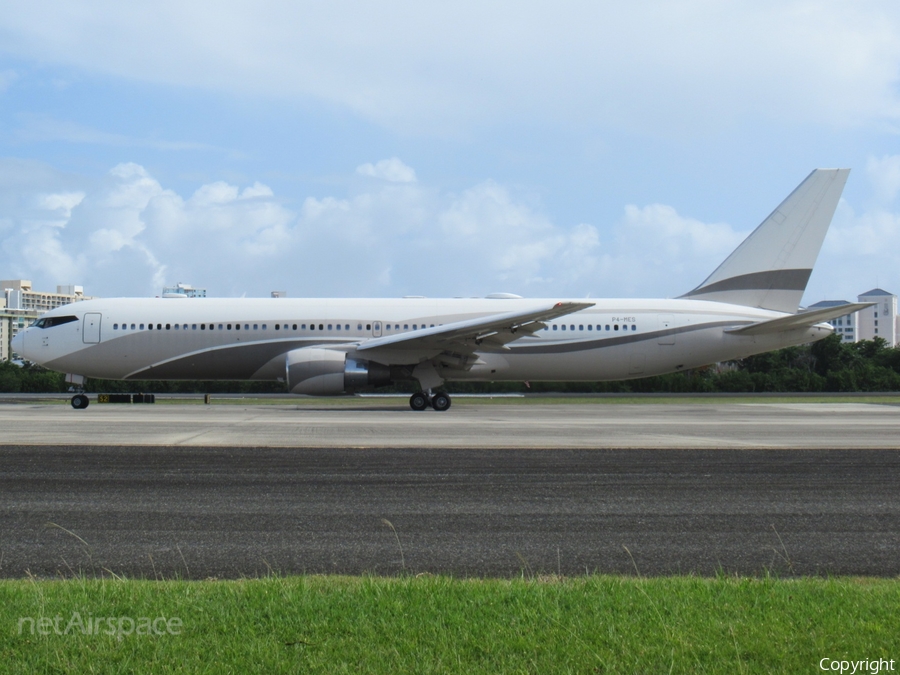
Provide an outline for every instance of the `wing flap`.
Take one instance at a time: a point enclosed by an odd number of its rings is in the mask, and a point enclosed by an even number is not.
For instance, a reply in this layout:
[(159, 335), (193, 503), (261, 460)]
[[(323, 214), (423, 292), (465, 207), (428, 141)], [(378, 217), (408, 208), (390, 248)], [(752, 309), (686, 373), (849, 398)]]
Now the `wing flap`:
[(798, 313), (754, 323), (749, 325), (727, 330), (724, 332), (740, 335), (757, 335), (775, 333), (788, 330), (812, 326), (838, 317), (847, 315), (873, 305), (874, 303), (849, 303), (843, 305)]
[(357, 352), (365, 352), (375, 359), (377, 354), (394, 363), (404, 360), (408, 362), (423, 358), (430, 358), (445, 351), (470, 354), (479, 349), (502, 349), (510, 342), (527, 335), (532, 335), (546, 326), (544, 322), (591, 307), (595, 303), (585, 302), (558, 302), (552, 305), (524, 311), (490, 315), (429, 328), (368, 340), (357, 347)]

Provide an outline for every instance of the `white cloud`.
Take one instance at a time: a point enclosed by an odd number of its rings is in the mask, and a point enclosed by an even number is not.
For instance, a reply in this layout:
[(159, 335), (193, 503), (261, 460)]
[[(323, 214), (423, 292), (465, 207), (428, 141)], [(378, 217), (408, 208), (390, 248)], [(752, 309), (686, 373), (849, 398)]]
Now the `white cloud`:
[(78, 191), (74, 192), (65, 192), (43, 195), (38, 196), (38, 204), (40, 208), (52, 211), (58, 211), (63, 218), (68, 219), (71, 215), (72, 209), (82, 202), (85, 196), (85, 192)]
[(825, 248), (832, 255), (842, 257), (845, 262), (837, 269), (847, 270), (847, 262), (851, 260), (855, 262), (880, 257), (886, 257), (893, 262), (889, 268), (900, 269), (900, 214), (881, 208), (875, 208), (857, 215), (845, 202), (827, 236)]
[(240, 194), (240, 199), (251, 199), (261, 197), (273, 197), (274, 194), (271, 188), (257, 181), (251, 186), (246, 187)]
[(351, 197), (306, 197), (298, 213), (285, 208), (267, 186), (257, 183), (244, 188), (221, 181), (199, 186), (187, 200), (165, 188), (139, 164), (127, 163), (114, 167), (103, 182), (81, 191), (36, 191), (34, 212), (0, 211), (0, 219), (8, 216), (18, 232), (2, 241), (5, 259), (25, 261), (19, 273), (53, 283), (78, 282), (100, 295), (159, 293), (158, 280), (186, 280), (209, 287), (216, 295), (265, 294), (269, 286), (290, 288), (292, 295), (476, 294), (504, 288), (529, 293), (560, 289), (570, 282), (585, 287), (585, 279), (572, 277), (576, 270), (590, 272), (599, 238), (593, 225), (580, 225), (567, 231), (493, 181), (483, 182), (455, 196), (413, 183), (384, 182)]
[(661, 204), (652, 204), (644, 207), (629, 205), (625, 207), (625, 217), (622, 235), (624, 239), (640, 242), (641, 250), (664, 247), (666, 255), (674, 259), (687, 255), (705, 256), (721, 260), (737, 246), (748, 233), (736, 233), (729, 225), (722, 223), (708, 224), (695, 219), (680, 216), (673, 207)]
[(363, 164), (357, 167), (356, 172), (361, 175), (378, 178), (393, 182), (407, 183), (416, 181), (415, 171), (396, 157), (379, 161), (374, 165), (370, 163)]
[(197, 190), (189, 201), (195, 206), (202, 207), (218, 204), (225, 204), (238, 200), (239, 188), (228, 184), (222, 181), (219, 181), (214, 183), (203, 186)]
[[(296, 211), (286, 206), (287, 200), (259, 182), (241, 187), (221, 180), (198, 186), (187, 199), (163, 185), (142, 166), (131, 163), (116, 165), (101, 182), (73, 179), (41, 165), (0, 159), (0, 197), (0, 267), (10, 277), (32, 278), (37, 287), (50, 288), (62, 283), (79, 283), (95, 295), (155, 295), (168, 283), (183, 281), (208, 288), (212, 296), (266, 295), (274, 288), (288, 291), (292, 297), (317, 296), (481, 295), (503, 290), (533, 297), (675, 297), (698, 285), (747, 235), (724, 223), (707, 223), (680, 214), (674, 207), (662, 204), (626, 205), (615, 223), (555, 223), (534, 199), (489, 179), (455, 194), (418, 183), (373, 182), (354, 195), (307, 196)], [(900, 214), (882, 207), (857, 214), (842, 201), (805, 300), (852, 296), (873, 285), (900, 290)]]
[(568, 124), (605, 120), (658, 134), (758, 117), (819, 124), (854, 125), (896, 121), (900, 112), (895, 86), (900, 62), (900, 8), (894, 0), (851, 2), (685, 0), (608, 3), (580, 0), (552, 3), (524, 0), (515, 5), (489, 0), (465, 0), (446, 6), (409, 0), (372, 4), (352, 0), (314, 4), (283, 0), (199, 2), (160, 0), (152, 5), (98, 0), (86, 4), (33, 0), (8, 4), (0, 18), (5, 53), (129, 79), (306, 102), (311, 98), (350, 109), (397, 130), (456, 133), (479, 125), (504, 123), (511, 118)]
[(675, 297), (695, 287), (723, 261), (749, 233), (736, 231), (726, 223), (707, 223), (680, 215), (674, 207), (661, 204), (653, 204), (642, 207), (627, 205), (622, 219), (609, 231), (609, 239), (602, 248), (602, 255), (597, 270), (600, 290), (599, 295), (615, 295), (619, 297)]

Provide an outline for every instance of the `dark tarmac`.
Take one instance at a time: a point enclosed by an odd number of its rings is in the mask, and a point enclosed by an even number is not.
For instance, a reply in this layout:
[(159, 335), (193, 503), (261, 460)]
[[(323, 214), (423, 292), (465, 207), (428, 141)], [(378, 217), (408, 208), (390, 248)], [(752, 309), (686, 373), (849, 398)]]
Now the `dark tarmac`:
[(649, 575), (694, 574), (859, 575), (890, 576), (900, 575), (900, 449), (513, 449), (176, 447), (7, 445), (0, 448), (0, 577), (71, 577), (77, 574), (156, 578), (227, 578), (296, 573), (451, 574), (459, 576), (570, 575), (599, 572)]

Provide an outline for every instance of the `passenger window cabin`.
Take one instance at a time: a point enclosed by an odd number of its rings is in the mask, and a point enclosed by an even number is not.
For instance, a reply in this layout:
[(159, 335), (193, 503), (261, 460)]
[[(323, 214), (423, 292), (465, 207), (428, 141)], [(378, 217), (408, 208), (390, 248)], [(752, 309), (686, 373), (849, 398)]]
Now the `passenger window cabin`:
[[(566, 324), (554, 324), (544, 326), (543, 331), (558, 330), (569, 331), (620, 330), (620, 324), (593, 325), (586, 324)], [(211, 324), (200, 323), (199, 330), (242, 330), (240, 324)], [(306, 324), (283, 324), (277, 323), (273, 325), (275, 331), (288, 330), (308, 330)], [(198, 330), (197, 324), (177, 324), (165, 323), (165, 330)], [(416, 324), (402, 324), (403, 330), (423, 330), (429, 327), (434, 328), (435, 324)], [(351, 324), (327, 324), (327, 330), (351, 331)], [(112, 330), (129, 330), (129, 324), (125, 322), (121, 323), (116, 322), (112, 326)], [(163, 323), (150, 323), (146, 325), (146, 330), (163, 330)], [(326, 330), (326, 324), (311, 324), (307, 326), (310, 331)], [(637, 332), (637, 324), (621, 324), (621, 330)], [(385, 323), (383, 328), (388, 331), (401, 329), (401, 325)], [(268, 330), (268, 324), (252, 324), (252, 330)], [(145, 330), (145, 324), (139, 324), (131, 323), (130, 330)], [(362, 331), (364, 324), (358, 323), (355, 330)], [(243, 324), (243, 330), (251, 330), (251, 324)], [(372, 330), (372, 324), (365, 324), (365, 330)]]

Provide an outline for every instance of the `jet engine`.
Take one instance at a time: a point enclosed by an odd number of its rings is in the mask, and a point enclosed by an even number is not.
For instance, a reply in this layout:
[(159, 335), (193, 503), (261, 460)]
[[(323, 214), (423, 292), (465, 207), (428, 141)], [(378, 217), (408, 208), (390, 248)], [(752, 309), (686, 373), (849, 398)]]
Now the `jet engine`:
[(366, 385), (379, 386), (390, 384), (391, 380), (389, 367), (378, 363), (350, 358), (345, 352), (318, 348), (302, 348), (288, 352), (286, 356), (286, 379), (289, 391), (295, 394), (322, 395), (335, 395), (360, 389)]

